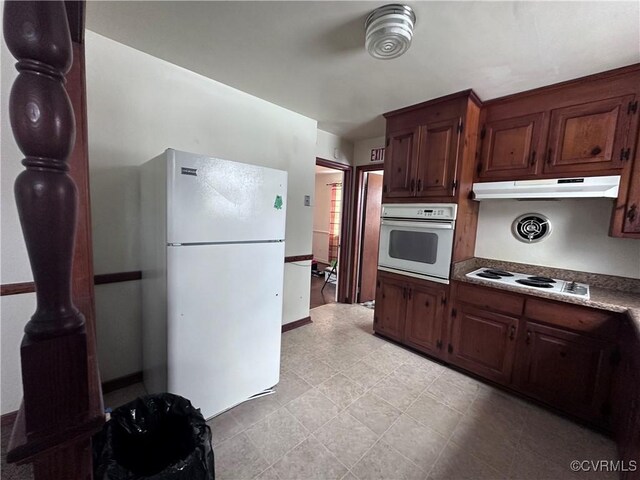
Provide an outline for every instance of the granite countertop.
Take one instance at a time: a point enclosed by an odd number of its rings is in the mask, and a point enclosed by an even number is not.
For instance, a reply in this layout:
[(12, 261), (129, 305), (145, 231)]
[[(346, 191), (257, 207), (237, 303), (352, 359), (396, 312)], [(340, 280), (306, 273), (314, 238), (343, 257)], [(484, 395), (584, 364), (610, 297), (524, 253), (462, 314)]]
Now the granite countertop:
[[(452, 275), (453, 280), (481, 285), (554, 300), (620, 313), (626, 313), (636, 326), (640, 335), (640, 279), (636, 279), (561, 269), (480, 258), (474, 258), (454, 264)], [(497, 268), (510, 271), (531, 273), (532, 275), (547, 276), (554, 278), (573, 280), (590, 285), (590, 299), (586, 299), (529, 289), (525, 291), (521, 288), (496, 283), (475, 278), (465, 277), (466, 273), (483, 267)]]

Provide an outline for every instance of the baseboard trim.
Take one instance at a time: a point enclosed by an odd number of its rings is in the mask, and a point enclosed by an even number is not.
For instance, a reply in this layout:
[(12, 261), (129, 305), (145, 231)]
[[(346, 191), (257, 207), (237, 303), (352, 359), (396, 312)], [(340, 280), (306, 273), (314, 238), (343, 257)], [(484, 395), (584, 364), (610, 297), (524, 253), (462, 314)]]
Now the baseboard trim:
[(130, 386), (143, 381), (143, 375), (142, 371), (138, 371), (131, 374), (116, 378), (102, 383), (102, 390), (103, 394), (107, 394), (116, 390)]
[(282, 326), (282, 333), (286, 332), (305, 325), (312, 323), (311, 317), (307, 315), (307, 317), (289, 323)]
[(0, 428), (5, 429), (10, 429), (13, 425), (15, 422), (18, 412), (17, 410), (1, 415), (0, 418)]
[(289, 256), (284, 258), (284, 262), (287, 263), (302, 261), (314, 260), (313, 259), (313, 254), (309, 254), (305, 255)]

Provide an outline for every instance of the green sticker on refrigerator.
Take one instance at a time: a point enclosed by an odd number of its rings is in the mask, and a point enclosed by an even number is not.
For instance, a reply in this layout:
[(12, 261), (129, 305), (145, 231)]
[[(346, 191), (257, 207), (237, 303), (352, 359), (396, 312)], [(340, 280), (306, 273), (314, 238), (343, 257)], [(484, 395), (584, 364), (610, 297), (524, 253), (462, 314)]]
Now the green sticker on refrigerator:
[(279, 210), (282, 209), (283, 203), (282, 197), (280, 195), (276, 195), (274, 204), (274, 208)]

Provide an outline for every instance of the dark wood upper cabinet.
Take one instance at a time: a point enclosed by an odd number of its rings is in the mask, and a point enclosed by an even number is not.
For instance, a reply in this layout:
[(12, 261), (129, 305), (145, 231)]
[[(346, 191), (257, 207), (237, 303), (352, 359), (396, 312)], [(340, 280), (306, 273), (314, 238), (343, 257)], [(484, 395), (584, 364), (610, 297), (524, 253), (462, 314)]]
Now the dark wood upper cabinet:
[(443, 320), (443, 306), (446, 295), (446, 286), (427, 286), (422, 284), (414, 283), (409, 286), (404, 335), (405, 343), (427, 353), (438, 355), (441, 347)]
[(520, 390), (534, 397), (593, 421), (606, 422), (610, 411), (609, 400), (613, 367), (612, 360), (615, 344), (576, 333), (526, 320), (523, 325), (524, 331), (524, 346), (519, 351), (519, 370), (516, 382)]
[(455, 201), (456, 197), (467, 195), (472, 180), (480, 101), (471, 90), (468, 90), (384, 114), (387, 121), (386, 129), (387, 145), (383, 194), (383, 202), (412, 202)]
[(417, 160), (417, 171), (416, 196), (422, 197), (443, 196), (453, 196), (458, 152), (459, 131), (462, 120), (461, 116), (448, 119), (431, 122), (421, 126), (419, 130), (419, 144)]
[(606, 175), (627, 175), (627, 167), (634, 155), (634, 139), (638, 121), (638, 98), (640, 94), (640, 65), (635, 65), (485, 102), (481, 112), (479, 153), (476, 168), (476, 181), (527, 180), (527, 179)]
[(415, 173), (416, 167), (417, 149), (419, 132), (419, 128), (411, 128), (389, 135), (387, 142), (387, 160), (384, 164), (384, 175), (383, 196), (390, 197), (408, 197), (413, 195), (416, 187)]
[(536, 173), (540, 156), (543, 155), (544, 144), (541, 144), (544, 114), (541, 112), (513, 118), (509, 118), (487, 122), (481, 131), (482, 148), (479, 163), (477, 167), (478, 177), (482, 179), (500, 179), (511, 178), (515, 176), (528, 176)]
[(404, 323), (406, 308), (407, 290), (406, 283), (398, 279), (391, 275), (385, 275), (384, 272), (379, 272), (377, 282), (374, 321), (374, 329), (378, 332), (395, 340), (401, 341), (403, 336)]
[(634, 95), (628, 95), (619, 97), (599, 100), (552, 110), (550, 115), (549, 138), (544, 171), (550, 173), (567, 173), (580, 174), (622, 168), (625, 163), (628, 136), (631, 117), (628, 113), (628, 106), (634, 102)]
[(509, 384), (511, 380), (518, 326), (518, 318), (482, 310), (463, 304), (456, 304), (452, 312), (448, 359), (452, 363), (501, 384)]

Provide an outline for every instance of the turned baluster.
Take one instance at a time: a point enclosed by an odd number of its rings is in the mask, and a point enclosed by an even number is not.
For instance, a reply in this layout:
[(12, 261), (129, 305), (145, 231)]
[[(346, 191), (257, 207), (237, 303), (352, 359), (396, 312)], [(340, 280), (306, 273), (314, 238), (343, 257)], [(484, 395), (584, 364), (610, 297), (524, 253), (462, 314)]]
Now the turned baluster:
[(18, 76), (13, 85), (10, 96), (9, 114), (14, 137), (24, 156), (22, 163), (26, 168), (15, 180), (15, 198), (35, 284), (37, 303), (36, 311), (26, 324), (21, 353), (25, 416), (27, 435), (36, 435), (51, 430), (53, 426), (75, 421), (87, 410), (87, 364), (85, 322), (84, 317), (73, 304), (71, 286), (72, 261), (76, 226), (78, 194), (74, 181), (68, 174), (67, 160), (75, 143), (75, 126), (74, 113), (64, 85), (64, 76), (72, 66), (72, 46), (64, 1), (18, 1), (6, 0), (4, 8), (3, 27), (6, 44), (17, 61)]

